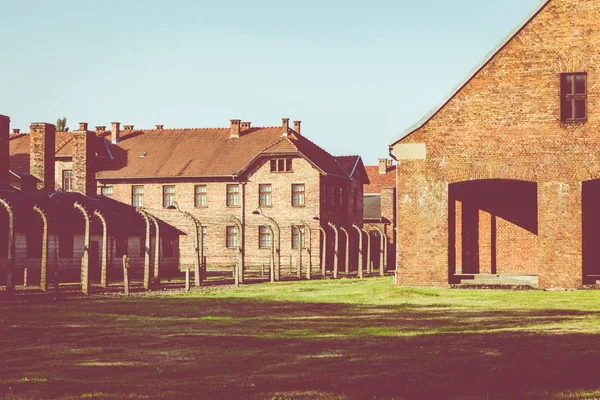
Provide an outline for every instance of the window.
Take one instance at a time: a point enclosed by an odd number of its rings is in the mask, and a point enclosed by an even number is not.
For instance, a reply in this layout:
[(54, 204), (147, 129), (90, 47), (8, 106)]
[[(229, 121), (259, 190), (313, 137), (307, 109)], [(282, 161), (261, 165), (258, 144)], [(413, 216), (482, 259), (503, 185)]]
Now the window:
[(113, 187), (111, 186), (105, 186), (101, 188), (101, 194), (104, 196), (109, 198), (113, 198)]
[(305, 246), (305, 227), (303, 226), (293, 226), (292, 229), (292, 248), (298, 248), (299, 244), (304, 248)]
[(116, 242), (116, 257), (122, 257), (123, 255), (127, 255), (128, 251), (128, 237), (124, 237), (120, 236), (122, 237), (117, 237)]
[(259, 185), (259, 206), (266, 206), (268, 207), (272, 205), (271, 198), (271, 193), (272, 189), (270, 184), (263, 184)]
[(167, 257), (171, 258), (174, 257), (174, 253), (175, 241), (173, 238), (165, 237), (163, 237), (162, 242), (162, 253), (163, 257)]
[(163, 207), (166, 208), (172, 206), (175, 201), (175, 186), (173, 185), (167, 185), (163, 186)]
[(73, 177), (72, 176), (72, 170), (63, 170), (62, 173), (62, 190), (65, 191), (71, 191), (73, 190), (72, 181)]
[(59, 234), (59, 257), (64, 258), (73, 258), (73, 242), (74, 238), (73, 235), (65, 234)]
[(563, 74), (561, 77), (561, 118), (562, 122), (585, 122), (587, 118), (587, 73), (577, 73), (575, 74)]
[(228, 248), (237, 247), (238, 245), (238, 230), (236, 226), (227, 226), (226, 229), (226, 245)]
[(195, 188), (195, 207), (207, 207), (207, 186), (205, 185), (196, 185)]
[(31, 232), (26, 235), (26, 250), (27, 258), (40, 258), (42, 254), (42, 232)]
[(144, 205), (144, 186), (139, 185), (137, 186), (132, 186), (132, 206), (137, 207), (143, 207)]
[(292, 170), (292, 159), (273, 159), (271, 160), (270, 161), (270, 171), (273, 172), (291, 172)]
[(207, 228), (208, 227), (204, 226), (202, 228), (202, 244), (203, 248), (206, 248), (207, 246)]
[(230, 207), (235, 207), (239, 206), (239, 185), (227, 185), (227, 206)]
[(270, 228), (266, 226), (260, 226), (259, 229), (259, 248), (271, 248), (272, 246), (272, 237)]
[(293, 184), (292, 187), (292, 205), (295, 206), (304, 206), (305, 204), (305, 188), (304, 184)]

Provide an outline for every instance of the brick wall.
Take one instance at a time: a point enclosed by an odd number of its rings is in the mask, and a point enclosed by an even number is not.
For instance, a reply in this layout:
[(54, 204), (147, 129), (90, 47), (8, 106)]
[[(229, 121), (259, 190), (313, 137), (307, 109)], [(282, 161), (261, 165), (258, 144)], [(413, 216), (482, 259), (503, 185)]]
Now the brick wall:
[(4, 115), (0, 115), (0, 187), (9, 187), (9, 148), (10, 126), (10, 118)]
[[(398, 283), (409, 285), (443, 285), (447, 283), (449, 258), (455, 257), (456, 248), (450, 248), (448, 242), (454, 233), (448, 231), (449, 221), (456, 218), (456, 204), (451, 204), (448, 212), (448, 188), (451, 183), (484, 179), (520, 180), (536, 183), (538, 187), (538, 234), (532, 234), (509, 230), (502, 221), (498, 226), (498, 250), (496, 254), (499, 272), (539, 273), (541, 287), (574, 288), (582, 285), (581, 230), (581, 183), (600, 178), (600, 95), (600, 26), (597, 22), (600, 11), (600, 1), (553, 0), (428, 122), (399, 144), (422, 143), (426, 145), (426, 159), (400, 160), (397, 169), (398, 193)], [(585, 124), (561, 124), (560, 81), (561, 73), (588, 72), (588, 118)], [(509, 237), (516, 232), (526, 240)]]

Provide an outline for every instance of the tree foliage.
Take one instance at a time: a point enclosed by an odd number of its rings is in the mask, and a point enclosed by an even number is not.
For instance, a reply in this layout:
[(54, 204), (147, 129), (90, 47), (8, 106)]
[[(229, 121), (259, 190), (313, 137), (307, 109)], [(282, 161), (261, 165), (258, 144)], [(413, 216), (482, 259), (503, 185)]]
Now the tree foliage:
[(67, 118), (65, 117), (61, 118), (59, 118), (56, 123), (56, 131), (59, 132), (68, 132), (69, 130), (69, 128), (67, 126)]

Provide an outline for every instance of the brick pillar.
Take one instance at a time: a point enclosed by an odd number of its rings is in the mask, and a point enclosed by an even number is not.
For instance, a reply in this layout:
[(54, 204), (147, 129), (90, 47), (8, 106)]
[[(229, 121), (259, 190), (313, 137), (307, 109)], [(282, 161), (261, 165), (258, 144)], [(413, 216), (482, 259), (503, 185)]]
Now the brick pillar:
[(8, 116), (0, 115), (0, 188), (9, 186), (9, 149), (10, 127), (10, 119)]
[(430, 286), (443, 286), (448, 284), (448, 183), (429, 179), (427, 159), (413, 160), (399, 161), (398, 166), (397, 215), (398, 221), (402, 221), (402, 228), (397, 230), (398, 251), (397, 256), (397, 284), (401, 285)]
[(488, 274), (492, 273), (492, 215), (486, 211), (479, 210), (479, 269), (481, 274)]
[(538, 184), (538, 204), (539, 272), (539, 288), (578, 288), (582, 286), (582, 222), (581, 185), (577, 183), (567, 183), (552, 182)]
[(37, 190), (55, 191), (55, 162), (54, 158), (55, 152), (55, 126), (47, 123), (33, 123), (30, 127), (30, 174), (35, 177), (37, 181)]
[(96, 186), (95, 171), (95, 151), (94, 147), (95, 141), (95, 137), (94, 133), (87, 130), (87, 124), (81, 123), (79, 131), (74, 131), (75, 149), (73, 157), (73, 190), (81, 193), (85, 195), (95, 195), (97, 190)]
[(397, 227), (396, 218), (396, 187), (382, 187), (380, 196), (382, 216), (390, 222), (383, 227), (388, 239), (386, 246), (388, 256), (385, 268), (388, 269), (393, 269), (396, 264), (396, 259), (395, 255), (396, 251), (396, 233), (395, 228)]

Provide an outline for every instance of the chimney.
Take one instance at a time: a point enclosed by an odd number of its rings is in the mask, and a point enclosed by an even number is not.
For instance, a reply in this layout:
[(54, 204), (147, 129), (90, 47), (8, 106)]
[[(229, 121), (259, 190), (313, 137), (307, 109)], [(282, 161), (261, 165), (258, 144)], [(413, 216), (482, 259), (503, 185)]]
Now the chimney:
[(162, 130), (164, 129), (164, 125), (160, 124), (158, 124), (157, 126), (156, 124), (156, 129), (158, 130)]
[(251, 122), (241, 122), (241, 131), (249, 130), (251, 127)]
[(97, 126), (95, 127), (96, 129), (96, 134), (100, 134), (105, 132), (106, 130), (106, 126)]
[(123, 126), (125, 131), (132, 131), (134, 129), (134, 125), (125, 125)]
[(16, 128), (13, 129), (13, 134), (20, 134), (20, 129)]
[(378, 158), (379, 174), (386, 174), (388, 169), (388, 161), (392, 162), (386, 158), (380, 158), (379, 160)]
[(282, 135), (283, 137), (287, 137), (289, 133), (289, 118), (282, 118)]
[(299, 134), (301, 133), (301, 121), (294, 121), (294, 131)]
[(51, 192), (55, 191), (55, 137), (56, 129), (54, 125), (45, 123), (32, 123), (30, 127), (30, 174), (37, 179), (37, 189)]
[[(73, 131), (75, 146), (75, 150), (73, 156), (73, 164), (72, 168), (73, 172), (73, 190), (88, 196), (96, 194), (96, 184), (94, 163), (95, 159), (95, 137), (94, 133), (86, 130)], [(80, 124), (80, 127), (87, 127), (87, 124)]]
[(0, 188), (9, 187), (9, 179), (10, 175), (9, 170), (9, 157), (10, 155), (9, 150), (10, 128), (10, 119), (8, 116), (0, 115)]
[(80, 122), (79, 125), (79, 131), (87, 131), (88, 127), (88, 123), (84, 122)]
[(119, 142), (120, 138), (120, 122), (112, 122), (111, 133), (111, 142), (112, 144), (116, 144)]
[(241, 120), (237, 119), (233, 119), (229, 121), (231, 122), (230, 129), (230, 137), (231, 139), (236, 138), (236, 139), (240, 137), (240, 128)]

